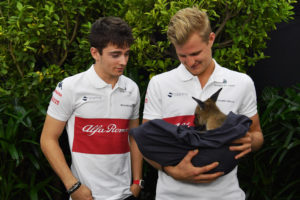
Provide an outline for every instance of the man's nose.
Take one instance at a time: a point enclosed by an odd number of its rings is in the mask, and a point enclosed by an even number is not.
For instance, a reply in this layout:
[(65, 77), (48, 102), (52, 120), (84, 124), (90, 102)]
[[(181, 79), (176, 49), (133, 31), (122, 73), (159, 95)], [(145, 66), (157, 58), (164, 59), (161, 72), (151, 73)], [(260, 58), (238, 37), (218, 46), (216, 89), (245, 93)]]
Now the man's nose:
[(185, 64), (189, 67), (193, 66), (195, 62), (195, 59), (193, 57), (189, 56), (187, 56), (185, 60)]
[(128, 56), (127, 56), (124, 55), (120, 57), (120, 64), (123, 65), (127, 65), (128, 60)]

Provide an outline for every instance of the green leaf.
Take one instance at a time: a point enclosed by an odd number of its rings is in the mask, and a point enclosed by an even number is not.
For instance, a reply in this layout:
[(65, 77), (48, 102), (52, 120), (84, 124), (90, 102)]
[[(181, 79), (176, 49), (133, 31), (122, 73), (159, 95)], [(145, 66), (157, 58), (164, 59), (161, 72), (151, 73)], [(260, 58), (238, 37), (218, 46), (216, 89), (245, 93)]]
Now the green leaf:
[(12, 159), (18, 161), (19, 159), (19, 154), (14, 144), (9, 144), (8, 148), (10, 155)]
[(17, 4), (17, 9), (20, 11), (24, 10), (23, 9), (23, 4), (22, 6), (21, 2), (18, 1)]

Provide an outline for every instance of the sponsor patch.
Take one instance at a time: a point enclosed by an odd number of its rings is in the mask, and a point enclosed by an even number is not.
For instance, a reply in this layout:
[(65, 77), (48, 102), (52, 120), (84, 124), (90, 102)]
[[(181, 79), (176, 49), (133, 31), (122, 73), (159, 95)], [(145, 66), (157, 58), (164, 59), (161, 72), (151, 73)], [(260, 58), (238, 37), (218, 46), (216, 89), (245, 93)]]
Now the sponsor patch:
[(57, 105), (59, 105), (59, 103), (60, 101), (56, 99), (56, 98), (52, 96), (51, 101)]
[(193, 115), (185, 115), (183, 116), (178, 116), (174, 117), (164, 118), (162, 119), (165, 120), (167, 122), (178, 126), (181, 125), (194, 126), (194, 120), (195, 116)]
[(221, 99), (216, 101), (221, 102), (231, 103), (234, 104), (236, 102), (232, 100), (227, 100)]
[(59, 82), (58, 85), (58, 89), (59, 87), (62, 91), (62, 88), (63, 82)]
[(120, 154), (129, 152), (128, 134), (129, 124), (129, 119), (88, 119), (77, 117), (75, 117), (74, 138), (72, 149), (73, 152), (85, 153), (90, 154)]
[(61, 97), (62, 97), (62, 95), (59, 91), (55, 89), (54, 92), (56, 94)]
[(89, 101), (90, 102), (95, 101), (99, 101), (103, 100), (103, 96), (84, 96), (83, 95), (82, 100), (86, 102)]
[(172, 97), (186, 96), (188, 96), (188, 93), (180, 92), (169, 92), (167, 96), (171, 98)]
[(120, 104), (121, 107), (134, 107), (135, 104)]

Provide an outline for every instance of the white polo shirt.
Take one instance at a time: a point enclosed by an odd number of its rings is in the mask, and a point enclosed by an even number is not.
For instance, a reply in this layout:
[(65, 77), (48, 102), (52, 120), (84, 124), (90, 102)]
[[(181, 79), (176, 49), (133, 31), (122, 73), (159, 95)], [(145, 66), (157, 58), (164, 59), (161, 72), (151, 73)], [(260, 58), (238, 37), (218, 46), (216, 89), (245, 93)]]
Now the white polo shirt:
[(103, 81), (96, 73), (93, 65), (89, 70), (67, 78), (58, 84), (54, 92), (48, 108), (47, 114), (56, 119), (62, 121), (67, 121), (66, 129), (68, 134), (68, 138), (72, 159), (72, 163), (71, 168), (74, 175), (84, 184), (92, 190), (92, 195), (95, 200), (108, 200), (123, 199), (130, 195), (131, 175), (130, 153), (128, 136), (129, 120), (139, 118), (140, 93), (136, 83), (124, 76), (120, 76), (118, 81), (113, 89), (111, 85)]
[[(223, 88), (218, 97), (217, 104), (221, 111), (227, 114), (231, 111), (237, 114), (242, 114), (252, 118), (257, 112), (256, 94), (254, 84), (252, 80), (248, 75), (221, 67), (215, 60), (215, 69), (204, 88), (201, 87), (198, 77), (192, 75), (182, 64), (175, 69), (155, 76), (150, 80), (146, 94), (143, 118), (148, 120), (157, 119), (163, 119), (171, 123), (179, 125), (184, 124), (191, 126), (194, 120), (194, 112), (197, 104), (192, 98), (192, 96), (204, 101), (208, 98), (220, 88)], [(245, 193), (240, 189), (237, 177), (237, 166), (234, 170), (211, 183), (205, 184), (194, 184), (177, 181), (171, 177), (160, 171), (157, 184), (156, 195), (156, 200), (180, 200), (184, 199), (193, 200), (245, 200)]]

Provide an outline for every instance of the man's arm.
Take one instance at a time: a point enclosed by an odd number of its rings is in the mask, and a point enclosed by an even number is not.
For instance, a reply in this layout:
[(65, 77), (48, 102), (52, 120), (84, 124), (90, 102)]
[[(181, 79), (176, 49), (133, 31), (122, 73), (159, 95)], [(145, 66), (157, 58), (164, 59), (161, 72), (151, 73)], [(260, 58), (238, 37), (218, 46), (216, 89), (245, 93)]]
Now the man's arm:
[[(129, 136), (130, 142), (131, 159), (132, 171), (133, 176), (133, 180), (141, 180), (142, 178), (142, 173), (143, 157), (139, 150), (138, 146), (137, 146), (136, 142), (132, 136)], [(130, 189), (134, 196), (136, 197), (139, 195), (141, 188), (136, 184), (132, 184)], [(139, 120), (137, 119), (133, 120), (130, 120), (129, 129), (133, 128), (138, 127), (139, 123)]]
[[(223, 172), (218, 172), (210, 174), (203, 174), (213, 169), (218, 166), (219, 163), (217, 162), (212, 163), (208, 165), (201, 167), (195, 167), (192, 163), (191, 161), (194, 156), (198, 153), (198, 149), (193, 151), (189, 151), (185, 157), (175, 166), (166, 166), (162, 168), (162, 166), (156, 162), (153, 161), (145, 158), (146, 161), (151, 165), (158, 170), (162, 170), (164, 171), (175, 179), (177, 180), (189, 182), (194, 183), (208, 183), (213, 181), (219, 177), (220, 176), (224, 174)], [(146, 121), (150, 121), (146, 119), (143, 119), (143, 123), (148, 122)]]
[[(55, 172), (60, 178), (64, 184), (66, 189), (70, 189), (78, 180), (74, 176), (71, 171), (67, 163), (61, 148), (59, 145), (59, 139), (64, 129), (66, 122), (60, 121), (55, 119), (48, 115), (47, 114), (40, 140), (41, 148), (48, 161)], [(72, 199), (74, 200), (78, 199), (91, 200), (92, 196), (90, 189), (83, 185), (81, 185), (75, 192), (71, 194)]]
[(255, 114), (254, 116), (250, 118), (252, 121), (252, 123), (249, 130), (245, 136), (241, 138), (234, 141), (233, 143), (236, 144), (242, 144), (240, 145), (236, 146), (232, 146), (231, 145), (230, 150), (235, 151), (242, 151), (234, 158), (238, 159), (244, 156), (252, 151), (256, 151), (260, 149), (263, 144), (264, 140), (263, 135), (260, 124), (258, 114)]

